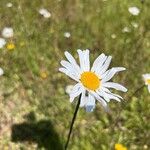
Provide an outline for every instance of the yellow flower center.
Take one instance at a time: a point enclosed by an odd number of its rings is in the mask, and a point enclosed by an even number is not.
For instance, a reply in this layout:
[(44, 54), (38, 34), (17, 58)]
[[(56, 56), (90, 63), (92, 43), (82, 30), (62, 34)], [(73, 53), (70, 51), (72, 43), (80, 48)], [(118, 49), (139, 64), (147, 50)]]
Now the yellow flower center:
[(146, 82), (148, 84), (150, 84), (150, 79), (147, 79)]
[(95, 89), (99, 88), (100, 84), (100, 80), (96, 74), (92, 72), (84, 72), (81, 74), (81, 78), (80, 79), (82, 84), (87, 88), (91, 90), (97, 90)]

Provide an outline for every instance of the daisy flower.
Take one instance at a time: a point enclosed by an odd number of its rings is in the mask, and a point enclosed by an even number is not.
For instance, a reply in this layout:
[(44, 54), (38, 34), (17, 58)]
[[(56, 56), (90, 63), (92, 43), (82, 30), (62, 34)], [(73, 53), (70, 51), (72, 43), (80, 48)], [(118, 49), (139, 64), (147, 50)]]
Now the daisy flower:
[(127, 33), (131, 32), (130, 28), (128, 27), (124, 27), (122, 30), (123, 33)]
[(2, 38), (0, 38), (0, 49), (4, 47), (6, 43), (6, 40)]
[(2, 36), (5, 38), (9, 38), (13, 37), (14, 33), (13, 34), (13, 29), (9, 27), (5, 27), (2, 32)]
[(39, 10), (39, 13), (45, 18), (50, 18), (51, 16), (51, 14), (47, 9), (43, 8)]
[(1, 77), (4, 73), (3, 69), (1, 67), (0, 69), (0, 75)]
[(14, 5), (13, 4), (9, 2), (9, 3), (6, 4), (7, 7), (10, 8)]
[(81, 94), (81, 98), (80, 107), (85, 107), (87, 112), (92, 112), (95, 107), (95, 101), (98, 100), (107, 111), (107, 102), (108, 102), (112, 99), (119, 101), (123, 98), (122, 97), (116, 94), (112, 93), (109, 89), (114, 89), (126, 92), (127, 90), (125, 87), (117, 83), (111, 82), (108, 81), (117, 73), (121, 71), (124, 71), (126, 69), (123, 67), (114, 67), (108, 70), (107, 70), (111, 62), (112, 57), (111, 56), (107, 56), (103, 53), (94, 61), (93, 65), (90, 70), (89, 50), (83, 50), (83, 51), (79, 49), (80, 50), (77, 50), (79, 56), (80, 66), (77, 63), (73, 57), (70, 53), (66, 51), (65, 54), (67, 61), (62, 59), (61, 63), (62, 67), (58, 69), (60, 70), (59, 71), (64, 73), (71, 78), (77, 82), (77, 83), (73, 88), (69, 95), (70, 95), (70, 102), (73, 102), (75, 98)]
[(65, 32), (64, 35), (64, 37), (68, 38), (72, 35), (68, 32)]
[(117, 38), (116, 37), (116, 34), (112, 34), (111, 37), (113, 39)]
[(148, 86), (148, 90), (150, 93), (150, 74), (143, 74), (143, 78), (145, 82), (145, 86), (146, 84)]
[(139, 15), (140, 11), (139, 8), (135, 7), (129, 7), (128, 9), (129, 13), (135, 16)]

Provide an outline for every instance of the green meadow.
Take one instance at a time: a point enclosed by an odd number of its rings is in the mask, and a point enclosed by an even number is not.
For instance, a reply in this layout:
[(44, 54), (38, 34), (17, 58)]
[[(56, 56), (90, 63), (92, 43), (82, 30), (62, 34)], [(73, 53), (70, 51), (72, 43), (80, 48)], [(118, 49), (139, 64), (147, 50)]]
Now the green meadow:
[[(144, 81), (141, 74), (150, 73), (150, 0), (49, 0), (0, 0), (0, 37), (2, 37), (1, 33), (4, 27), (9, 27), (13, 28), (14, 34), (12, 38), (6, 39), (6, 45), (0, 49), (0, 66), (4, 71), (4, 75), (0, 76), (0, 150), (63, 150), (67, 137), (70, 125), (77, 102), (78, 98), (71, 104), (69, 101), (69, 97), (65, 90), (67, 85), (72, 85), (76, 83), (58, 70), (60, 66), (60, 61), (65, 58), (64, 53), (67, 49), (78, 61), (77, 49), (89, 49), (91, 63), (102, 53), (113, 56), (111, 66), (124, 66), (127, 70), (120, 73), (113, 78), (113, 81), (121, 84), (128, 88), (128, 93), (118, 92), (124, 99), (121, 103), (112, 100), (108, 104), (110, 109), (110, 113), (106, 112), (97, 100), (95, 111), (87, 113), (84, 108), (80, 108), (74, 126), (68, 150), (114, 150), (115, 144), (119, 143), (125, 146), (129, 150), (146, 150), (150, 149), (150, 95), (146, 85), (134, 94), (136, 90), (144, 85)], [(49, 18), (44, 18), (38, 11), (42, 8), (47, 9), (51, 15)], [(136, 6), (140, 11), (138, 15), (133, 15), (128, 11), (129, 7)], [(9, 43), (14, 43), (14, 48), (9, 50), (8, 46)], [(12, 7), (6, 7), (8, 2), (12, 2)], [(65, 34), (67, 32), (71, 34), (67, 38)]]

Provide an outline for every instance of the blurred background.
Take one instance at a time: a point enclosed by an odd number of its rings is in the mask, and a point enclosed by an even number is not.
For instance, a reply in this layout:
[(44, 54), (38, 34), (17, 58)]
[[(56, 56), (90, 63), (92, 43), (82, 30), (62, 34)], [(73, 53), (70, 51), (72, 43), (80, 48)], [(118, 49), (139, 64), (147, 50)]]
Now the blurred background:
[(117, 76), (112, 80), (122, 84), (130, 90), (126, 94), (119, 93), (125, 98), (121, 103), (112, 100), (109, 104), (112, 113), (107, 114), (98, 102), (93, 113), (88, 113), (82, 108), (80, 109), (75, 123), (71, 140), (69, 144), (69, 150), (114, 150), (117, 143), (124, 145), (129, 150), (141, 150), (150, 149), (150, 121), (150, 96), (146, 86), (135, 95), (131, 97), (135, 90), (144, 84), (141, 74), (150, 72), (150, 0), (134, 0), (130, 1), (126, 0), (0, 0), (0, 65), (1, 69), (0, 84), (0, 150), (62, 150), (66, 141), (70, 123), (72, 118), (76, 103), (70, 104), (68, 93), (69, 88), (68, 85), (72, 86), (75, 83), (63, 74), (58, 72), (60, 65), (60, 60), (64, 58), (64, 51), (67, 50), (77, 59), (77, 49), (90, 49), (90, 55), (91, 63), (102, 52), (113, 57), (111, 66), (123, 66), (128, 69)]

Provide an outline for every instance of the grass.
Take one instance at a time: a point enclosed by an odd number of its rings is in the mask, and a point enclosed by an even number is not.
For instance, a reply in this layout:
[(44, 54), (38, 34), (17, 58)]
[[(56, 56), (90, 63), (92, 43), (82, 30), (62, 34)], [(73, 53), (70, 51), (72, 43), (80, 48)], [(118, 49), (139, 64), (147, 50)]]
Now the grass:
[[(129, 90), (127, 94), (123, 94), (124, 100), (122, 103), (110, 102), (111, 114), (107, 114), (98, 102), (94, 113), (86, 113), (84, 109), (80, 109), (74, 128), (72, 137), (69, 145), (69, 149), (74, 150), (113, 150), (115, 143), (121, 143), (131, 150), (136, 150), (149, 149), (150, 145), (149, 141), (150, 137), (149, 131), (150, 127), (148, 120), (150, 115), (150, 106), (149, 102), (150, 98), (147, 88), (145, 87), (134, 96), (130, 98), (130, 95), (143, 84), (141, 76), (143, 73), (150, 72), (150, 21), (149, 23), (150, 16), (149, 12), (150, 2), (145, 0), (143, 4), (140, 0), (127, 1), (115, 0), (110, 1), (94, 0), (78, 0), (74, 1), (64, 0), (43, 0), (36, 1), (24, 0), (11, 0), (13, 7), (8, 9), (6, 6), (7, 0), (1, 0), (0, 5), (0, 31), (6, 26), (13, 27), (15, 35), (12, 40), (16, 47), (12, 52), (4, 48), (0, 50), (0, 66), (4, 69), (5, 73), (0, 79), (0, 149), (28, 150), (32, 149), (53, 149), (53, 144), (60, 150), (66, 141), (70, 123), (75, 107), (75, 103), (70, 105), (68, 96), (65, 92), (66, 85), (74, 83), (64, 75), (58, 72), (59, 65), (60, 60), (64, 58), (64, 51), (67, 50), (77, 58), (76, 49), (90, 49), (92, 61), (102, 52), (113, 56), (112, 66), (123, 66), (128, 69), (114, 78), (114, 81), (124, 84)], [(43, 7), (46, 8), (52, 13), (52, 18), (46, 19), (39, 15), (38, 10)], [(128, 11), (129, 6), (137, 6), (140, 10), (139, 16), (132, 16)], [(47, 72), (48, 76), (46, 79), (42, 79), (40, 75), (42, 71)], [(123, 27), (130, 27), (130, 33), (122, 33)], [(65, 38), (63, 32), (71, 32), (71, 38)], [(132, 27), (132, 22), (138, 23), (138, 28)], [(20, 134), (24, 135), (27, 131), (29, 138), (23, 138)], [(51, 132), (54, 138), (52, 144), (50, 136)], [(117, 35), (115, 39), (111, 38), (113, 34)], [(51, 131), (44, 128), (51, 127)], [(19, 127), (20, 130), (17, 129), (13, 127)]]

